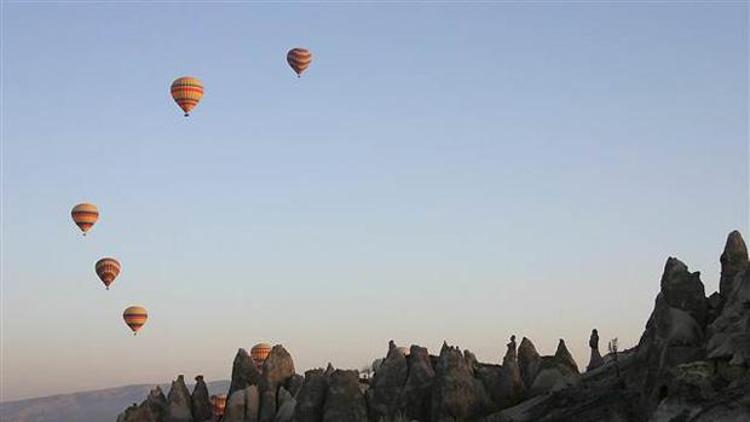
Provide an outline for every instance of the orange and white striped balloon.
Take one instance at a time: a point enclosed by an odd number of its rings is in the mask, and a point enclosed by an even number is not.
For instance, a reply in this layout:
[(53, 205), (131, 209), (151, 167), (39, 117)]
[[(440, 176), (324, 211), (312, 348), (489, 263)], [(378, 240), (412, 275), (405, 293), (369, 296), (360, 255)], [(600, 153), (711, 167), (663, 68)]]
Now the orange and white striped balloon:
[(253, 361), (258, 369), (262, 368), (263, 363), (271, 352), (272, 346), (266, 343), (258, 343), (252, 347), (250, 354)]
[(174, 100), (184, 112), (185, 117), (188, 117), (190, 112), (200, 101), (204, 93), (204, 89), (203, 85), (199, 79), (192, 77), (186, 76), (175, 79), (171, 86), (171, 94)]
[(82, 231), (84, 236), (91, 229), (98, 219), (99, 215), (99, 211), (95, 205), (88, 203), (81, 203), (76, 205), (75, 205), (71, 211), (72, 218), (75, 223)]
[(131, 306), (126, 308), (123, 314), (123, 318), (125, 322), (130, 328), (133, 331), (134, 335), (141, 329), (146, 322), (148, 318), (148, 314), (145, 308), (138, 306)]
[(212, 395), (210, 398), (210, 402), (212, 406), (212, 413), (214, 420), (219, 421), (224, 414), (227, 400), (226, 394), (220, 394), (216, 395)]
[(96, 262), (95, 267), (95, 271), (98, 276), (108, 290), (110, 285), (112, 284), (121, 271), (121, 266), (118, 260), (114, 258), (110, 257), (105, 257)]
[(289, 50), (287, 54), (287, 61), (289, 64), (299, 77), (301, 77), (301, 75), (309, 66), (312, 60), (312, 53), (308, 50), (304, 48), (294, 48)]

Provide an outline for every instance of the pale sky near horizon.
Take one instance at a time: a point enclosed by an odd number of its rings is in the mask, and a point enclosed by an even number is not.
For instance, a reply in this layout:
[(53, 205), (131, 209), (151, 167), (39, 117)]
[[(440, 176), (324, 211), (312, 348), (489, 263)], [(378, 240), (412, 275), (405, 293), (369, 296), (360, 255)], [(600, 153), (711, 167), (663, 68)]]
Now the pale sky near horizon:
[[(701, 274), (708, 295), (718, 288), (719, 258), (728, 231), (738, 229), (748, 236), (748, 7), (746, 2), (482, 3), (301, 4), (189, 3), (2, 2), (2, 361), (0, 401), (144, 382), (165, 382), (180, 374), (227, 380), (236, 349), (262, 341), (285, 344), (300, 371), (332, 362), (338, 367), (360, 368), (385, 353), (387, 341), (422, 344), (435, 354), (444, 340), (476, 353), (480, 361), (500, 361), (510, 334), (532, 338), (541, 354), (552, 354), (559, 338), (564, 338), (581, 368), (587, 364), (590, 328), (599, 328), (602, 351), (613, 336), (626, 348), (635, 345), (651, 312), (665, 258), (675, 255)], [(172, 79), (190, 74), (203, 80), (207, 94), (188, 120), (168, 96)], [(70, 220), (70, 207), (83, 200), (98, 204), (102, 218), (85, 239)], [(92, 270), (95, 260), (110, 255), (120, 258), (124, 271), (107, 292)], [(287, 49), (298, 46), (310, 47), (315, 61), (299, 80), (284, 61)], [(131, 303), (146, 306), (151, 317), (135, 338), (121, 320), (122, 310)]]

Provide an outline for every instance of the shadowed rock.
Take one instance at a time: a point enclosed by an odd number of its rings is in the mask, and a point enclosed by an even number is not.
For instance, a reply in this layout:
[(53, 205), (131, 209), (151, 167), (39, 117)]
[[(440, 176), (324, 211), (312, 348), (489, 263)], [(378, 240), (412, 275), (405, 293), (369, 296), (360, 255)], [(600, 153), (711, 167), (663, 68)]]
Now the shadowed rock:
[(491, 403), (487, 394), (479, 380), (475, 379), (464, 357), (457, 348), (449, 347), (445, 342), (437, 362), (432, 390), (431, 411), (432, 420), (436, 422), (459, 420), (468, 420), (479, 417)]
[(500, 376), (498, 387), (499, 399), (496, 403), (500, 408), (508, 407), (519, 402), (524, 394), (525, 388), (517, 358), (515, 335), (512, 335), (507, 346), (507, 348), (499, 374)]
[(747, 248), (741, 234), (737, 231), (732, 231), (728, 236), (724, 250), (720, 257), (721, 268), (720, 287), (719, 292), (725, 299), (733, 290), (734, 280), (737, 275), (745, 270), (748, 266), (748, 253)]
[(407, 360), (404, 354), (398, 349), (393, 341), (390, 341), (388, 354), (373, 378), (371, 383), (371, 387), (367, 392), (368, 403), (371, 416), (377, 420), (384, 417), (388, 418), (392, 418), (399, 408), (399, 402), (398, 400), (401, 395), (403, 387), (407, 379), (408, 371)]
[(406, 417), (419, 420), (429, 420), (430, 416), (430, 397), (433, 380), (435, 376), (435, 372), (431, 364), (430, 357), (427, 349), (413, 344), (410, 349), (410, 353), (408, 375), (399, 399), (399, 408)]
[(244, 389), (235, 391), (228, 399), (225, 409), (225, 413), (221, 422), (257, 422), (259, 409), (259, 394), (257, 385), (252, 385)]
[(227, 397), (230, 398), (234, 391), (244, 389), (251, 385), (257, 385), (260, 380), (260, 375), (251, 357), (244, 348), (240, 348), (237, 353), (233, 361), (230, 388)]
[(664, 272), (661, 279), (661, 293), (669, 306), (675, 308), (683, 310), (691, 314), (698, 324), (702, 326), (706, 323), (707, 311), (707, 305), (704, 286), (700, 279), (700, 272), (690, 272), (685, 264), (676, 258), (669, 257), (665, 265)]
[(163, 422), (168, 418), (169, 406), (167, 400), (159, 385), (150, 391), (146, 399), (139, 406), (134, 404), (117, 417), (117, 422)]
[(599, 337), (597, 329), (593, 329), (590, 336), (589, 345), (591, 350), (590, 359), (586, 369), (587, 372), (595, 369), (603, 365), (604, 361), (599, 351), (598, 345), (599, 343)]
[(575, 372), (579, 373), (578, 369), (577, 364), (568, 350), (565, 343), (564, 339), (560, 339), (558, 345), (557, 349), (553, 358), (558, 364), (564, 365), (568, 367)]
[(199, 375), (195, 377), (196, 382), (191, 397), (192, 413), (194, 420), (198, 422), (202, 422), (211, 419), (212, 412), (208, 389), (204, 381), (203, 376)]
[(359, 378), (357, 370), (335, 370), (330, 376), (328, 382), (328, 386), (324, 408), (323, 422), (365, 422), (368, 420), (366, 403), (359, 387)]
[(523, 337), (518, 349), (518, 360), (521, 376), (527, 389), (530, 388), (538, 372), (541, 359), (532, 342), (528, 338)]
[(185, 384), (183, 375), (179, 375), (177, 379), (172, 382), (170, 390), (167, 399), (169, 407), (168, 413), (167, 422), (192, 422), (193, 420), (191, 406), (191, 398), (189, 390)]
[(259, 390), (260, 394), (260, 405), (259, 422), (273, 422), (277, 409), (277, 393), (278, 389), (294, 376), (295, 372), (294, 364), (290, 354), (282, 345), (275, 345), (264, 362)]
[(295, 410), (295, 422), (319, 422), (323, 419), (324, 407), (328, 386), (328, 377), (321, 368), (305, 371), (304, 381), (300, 390), (297, 396), (297, 402)]

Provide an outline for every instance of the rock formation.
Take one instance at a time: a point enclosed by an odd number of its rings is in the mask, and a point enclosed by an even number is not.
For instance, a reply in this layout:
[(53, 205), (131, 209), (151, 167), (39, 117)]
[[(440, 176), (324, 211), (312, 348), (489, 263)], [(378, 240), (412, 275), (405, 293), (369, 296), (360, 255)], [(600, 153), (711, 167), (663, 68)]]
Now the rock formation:
[(210, 419), (212, 414), (212, 408), (209, 399), (209, 392), (202, 375), (199, 375), (195, 377), (196, 382), (191, 397), (192, 415), (194, 420), (198, 422), (202, 422)]
[(167, 399), (169, 404), (168, 411), (167, 422), (193, 422), (192, 412), (191, 397), (189, 390), (185, 384), (183, 375), (179, 375), (177, 380), (173, 381)]
[(589, 363), (587, 366), (586, 371), (591, 371), (603, 365), (604, 361), (599, 351), (598, 345), (599, 343), (599, 337), (597, 329), (593, 329), (590, 337), (589, 344), (591, 351)]
[[(673, 257), (666, 261), (654, 307), (637, 346), (602, 357), (599, 351), (599, 334), (595, 328), (590, 337), (591, 358), (583, 375), (561, 338), (553, 356), (540, 356), (530, 339), (523, 337), (518, 348), (512, 335), (501, 363), (481, 363), (472, 352), (443, 344), (438, 356), (429, 354), (427, 349), (414, 345), (407, 352), (390, 341), (386, 357), (375, 362), (373, 378), (360, 380), (358, 372), (336, 369), (330, 363), (326, 369), (307, 370), (303, 376), (296, 374), (293, 360), (283, 346), (275, 346), (259, 372), (244, 349), (239, 349), (232, 366), (232, 379), (223, 422), (392, 422), (403, 421), (434, 422), (476, 421), (491, 422), (675, 422), (750, 421), (750, 268), (746, 246), (738, 232), (730, 233), (721, 260), (720, 290), (707, 298), (699, 272), (691, 272), (684, 263)], [(199, 375), (191, 397), (182, 376), (177, 377), (166, 398), (157, 386), (141, 404), (129, 407), (117, 418), (117, 422), (203, 422), (209, 414), (207, 389)]]

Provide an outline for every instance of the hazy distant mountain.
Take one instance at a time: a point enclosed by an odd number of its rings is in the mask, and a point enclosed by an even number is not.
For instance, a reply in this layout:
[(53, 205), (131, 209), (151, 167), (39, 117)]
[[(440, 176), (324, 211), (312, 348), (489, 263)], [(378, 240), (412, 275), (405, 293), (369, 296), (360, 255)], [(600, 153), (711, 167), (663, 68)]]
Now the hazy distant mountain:
[[(150, 384), (142, 384), (119, 387), (108, 389), (51, 396), (45, 397), (0, 403), (0, 422), (60, 422), (75, 421), (98, 422), (114, 422), (122, 409), (134, 403), (140, 403), (148, 393), (156, 385)], [(229, 381), (214, 381), (206, 384), (211, 394), (226, 393), (229, 388)], [(160, 385), (165, 394), (169, 391), (170, 383)]]

